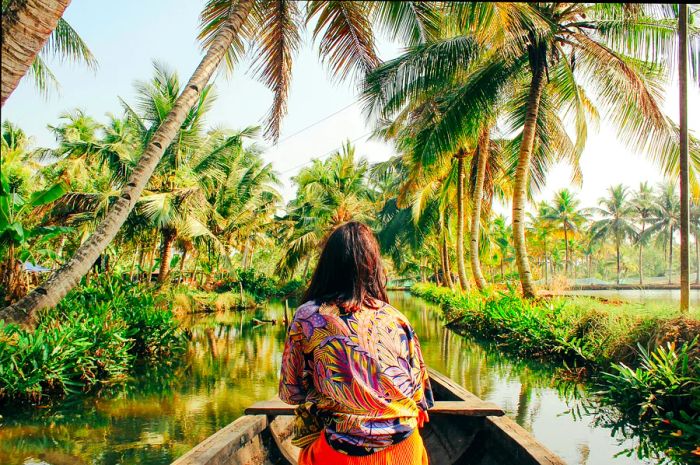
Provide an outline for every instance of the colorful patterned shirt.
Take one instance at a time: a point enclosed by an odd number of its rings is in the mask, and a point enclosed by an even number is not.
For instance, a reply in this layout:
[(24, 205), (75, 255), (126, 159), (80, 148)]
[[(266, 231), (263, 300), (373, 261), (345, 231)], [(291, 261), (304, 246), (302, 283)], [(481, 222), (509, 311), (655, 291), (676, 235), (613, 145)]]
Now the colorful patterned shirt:
[(388, 304), (382, 303), (379, 308), (347, 312), (334, 305), (308, 302), (298, 308), (289, 329), (284, 351), (279, 392), (280, 399), (291, 404), (306, 404), (322, 421), (328, 443), (337, 450), (353, 455), (367, 455), (397, 443), (409, 436), (418, 425), (419, 419), (427, 418), (426, 411), (434, 404), (428, 376), (416, 335), (405, 316)]

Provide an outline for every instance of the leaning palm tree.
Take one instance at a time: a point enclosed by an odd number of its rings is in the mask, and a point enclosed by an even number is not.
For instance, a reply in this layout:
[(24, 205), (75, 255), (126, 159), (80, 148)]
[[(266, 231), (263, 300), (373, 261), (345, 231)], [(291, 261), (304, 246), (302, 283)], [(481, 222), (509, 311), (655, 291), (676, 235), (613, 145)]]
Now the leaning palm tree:
[(621, 254), (620, 250), (623, 242), (626, 238), (632, 239), (637, 236), (637, 232), (634, 222), (634, 209), (627, 200), (628, 192), (626, 187), (622, 185), (609, 187), (609, 197), (599, 199), (599, 205), (602, 207), (595, 210), (602, 218), (591, 225), (592, 240), (601, 240), (607, 237), (612, 237), (615, 243), (617, 270), (616, 277), (616, 281), (618, 285), (620, 284), (621, 262)]
[(155, 131), (119, 197), (91, 237), (80, 246), (73, 257), (47, 280), (18, 302), (0, 311), (0, 319), (28, 322), (33, 322), (37, 311), (54, 305), (73, 288), (91, 267), (98, 257), (114, 238), (134, 207), (163, 154), (173, 140), (186, 117), (218, 66), (246, 20), (253, 6), (253, 0), (242, 0), (229, 9), (221, 28), (210, 42), (208, 50), (197, 69), (178, 98), (173, 109)]
[(644, 284), (643, 277), (643, 249), (647, 237), (645, 233), (647, 224), (652, 215), (654, 202), (653, 189), (645, 182), (641, 182), (638, 190), (634, 195), (632, 199), (632, 207), (636, 214), (636, 221), (641, 222), (641, 228), (637, 236), (638, 254), (639, 282), (640, 286)]
[(71, 0), (3, 0), (2, 7), (2, 31), (1, 64), (2, 80), (0, 92), (0, 106), (2, 106), (18, 85), (20, 80), (36, 61), (37, 55), (44, 46), (59, 22)]
[(545, 218), (555, 223), (560, 224), (563, 234), (565, 249), (565, 275), (568, 276), (570, 264), (570, 253), (569, 240), (570, 236), (578, 232), (587, 219), (587, 211), (579, 208), (580, 201), (576, 199), (573, 193), (567, 189), (562, 189), (555, 194), (554, 201), (550, 206), (545, 216)]
[[(286, 0), (209, 0), (204, 8), (200, 35), (207, 52), (164, 121), (155, 131), (119, 197), (96, 231), (76, 252), (74, 257), (25, 298), (0, 312), (0, 319), (23, 321), (33, 320), (38, 309), (55, 305), (69, 290), (73, 288), (115, 236), (135, 205), (162, 156), (173, 141), (179, 129), (219, 65), (224, 61), (232, 65), (245, 51), (245, 43), (257, 44), (256, 70), (264, 82), (274, 90), (274, 96), (266, 131), (274, 139), (278, 138), (280, 121), (284, 115), (291, 72), (291, 59), (299, 43), (301, 18), (297, 2)], [(320, 53), (336, 75), (363, 73), (378, 64), (371, 24), (373, 20), (381, 27), (395, 28), (411, 41), (417, 42), (428, 37), (436, 21), (430, 2), (411, 2), (408, 7), (382, 3), (315, 1), (307, 3), (306, 17), (307, 23), (317, 19), (314, 36), (320, 38)], [(6, 88), (8, 96), (45, 41), (45, 36), (26, 59), (26, 68), (20, 70), (13, 85)], [(7, 37), (5, 25), (7, 15), (3, 15), (3, 37)], [(6, 97), (5, 80), (3, 72), (3, 102)], [(56, 26), (54, 21), (47, 29), (47, 34)], [(3, 41), (3, 59), (7, 42)], [(36, 6), (36, 1), (23, 2)]]

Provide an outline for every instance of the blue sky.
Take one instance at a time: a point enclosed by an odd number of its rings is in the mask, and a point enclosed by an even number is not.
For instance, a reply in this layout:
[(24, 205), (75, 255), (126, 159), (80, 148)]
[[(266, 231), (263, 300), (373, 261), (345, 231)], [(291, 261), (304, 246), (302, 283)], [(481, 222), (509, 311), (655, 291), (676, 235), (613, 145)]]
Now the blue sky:
[[(133, 82), (151, 77), (153, 59), (163, 62), (179, 72), (182, 81), (186, 80), (199, 62), (202, 54), (196, 39), (198, 16), (204, 1), (188, 0), (123, 0), (119, 2), (73, 0), (64, 16), (88, 44), (99, 62), (99, 69), (95, 73), (80, 66), (51, 61), (51, 65), (62, 86), (47, 98), (39, 95), (29, 79), (24, 78), (3, 109), (2, 118), (12, 120), (33, 137), (37, 146), (50, 147), (56, 144), (46, 126), (57, 122), (59, 115), (66, 110), (80, 108), (101, 121), (108, 112), (118, 114), (121, 110), (117, 96), (134, 102)], [(272, 162), (284, 181), (283, 195), (288, 199), (294, 194), (287, 179), (311, 159), (323, 156), (337, 148), (347, 139), (356, 140), (357, 153), (374, 162), (386, 159), (393, 154), (392, 146), (363, 137), (371, 130), (356, 101), (356, 84), (334, 80), (320, 63), (308, 33), (304, 38), (304, 46), (296, 58), (287, 115), (283, 123), (279, 146), (272, 146), (268, 141), (260, 141), (267, 149), (264, 157)], [(591, 132), (582, 160), (584, 182), (581, 188), (576, 187), (585, 206), (593, 206), (608, 186), (621, 182), (634, 187), (641, 181), (661, 181), (659, 170), (643, 157), (631, 153), (615, 140), (615, 135), (602, 121), (598, 132)], [(215, 80), (217, 99), (208, 118), (209, 125), (236, 128), (260, 124), (268, 111), (272, 96), (270, 90), (256, 81), (246, 61), (240, 64), (232, 76), (218, 75)], [(571, 186), (568, 166), (561, 164), (551, 172), (547, 186), (538, 198), (550, 198), (555, 190)], [(695, 86), (690, 87), (689, 122), (692, 130), (700, 131), (700, 94)], [(669, 89), (665, 110), (677, 121), (677, 86), (674, 82)], [(379, 45), (383, 60), (399, 54), (399, 47), (384, 39)], [(337, 112), (333, 116), (290, 138), (293, 134)]]

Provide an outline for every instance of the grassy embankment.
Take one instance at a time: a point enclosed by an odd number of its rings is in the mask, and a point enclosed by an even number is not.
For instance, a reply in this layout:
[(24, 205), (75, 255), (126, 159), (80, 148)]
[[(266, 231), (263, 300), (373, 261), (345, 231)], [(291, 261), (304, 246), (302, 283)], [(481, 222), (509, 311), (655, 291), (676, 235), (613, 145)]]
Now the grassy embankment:
[(427, 284), (417, 284), (411, 290), (413, 294), (440, 305), (451, 328), (460, 333), (472, 335), (492, 341), (504, 350), (518, 355), (565, 361), (567, 367), (566, 374), (594, 374), (592, 382), (601, 406), (615, 408), (614, 412), (606, 415), (615, 417), (640, 438), (645, 455), (651, 451), (663, 452), (675, 463), (690, 463), (700, 457), (700, 317), (698, 309), (681, 318), (676, 310), (662, 304), (607, 303), (585, 297), (558, 297), (528, 301), (521, 298), (513, 292), (483, 294), (454, 292), (449, 289)]
[(55, 308), (41, 314), (36, 328), (31, 330), (0, 321), (0, 404), (17, 403), (44, 404), (67, 395), (95, 390), (126, 378), (137, 360), (154, 361), (170, 364), (170, 357), (184, 349), (186, 341), (166, 299), (155, 297), (150, 289), (117, 278), (106, 278), (74, 290)]

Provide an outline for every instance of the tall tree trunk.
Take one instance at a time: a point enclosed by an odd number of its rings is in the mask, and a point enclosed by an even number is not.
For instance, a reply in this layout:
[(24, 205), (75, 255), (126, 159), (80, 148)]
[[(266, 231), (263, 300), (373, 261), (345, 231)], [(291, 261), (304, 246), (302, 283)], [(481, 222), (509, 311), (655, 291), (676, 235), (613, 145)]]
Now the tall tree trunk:
[(178, 283), (182, 283), (184, 279), (184, 273), (185, 263), (188, 253), (188, 249), (186, 246), (183, 251), (183, 253), (180, 262)]
[(239, 0), (235, 8), (231, 8), (229, 15), (197, 68), (165, 120), (154, 133), (121, 194), (90, 238), (80, 246), (73, 257), (44, 283), (18, 302), (0, 311), (0, 319), (14, 321), (33, 322), (37, 310), (56, 305), (82, 278), (95, 260), (109, 244), (116, 235), (136, 203), (166, 149), (172, 142), (190, 110), (200, 96), (201, 91), (209, 81), (221, 62), (226, 52), (252, 9), (254, 0)]
[(535, 134), (540, 102), (544, 86), (544, 64), (545, 53), (534, 46), (530, 53), (532, 57), (532, 75), (528, 99), (528, 105), (522, 135), (522, 139), (516, 171), (513, 196), (512, 214), (513, 228), (513, 240), (517, 265), (524, 297), (531, 298), (535, 296), (527, 249), (525, 234), (525, 219), (531, 160), (535, 139)]
[(671, 284), (672, 282), (673, 250), (673, 228), (670, 229), (669, 250), (669, 264), (668, 279), (668, 283)]
[(563, 224), (564, 235), (565, 245), (565, 276), (568, 277), (569, 273), (569, 259), (570, 261), (569, 254), (568, 232), (567, 224), (565, 221)]
[(450, 249), (449, 235), (446, 234), (445, 239), (445, 254), (446, 264), (448, 275), (448, 283), (450, 288), (454, 290), (455, 284), (455, 280), (453, 279), (452, 268), (449, 251)]
[(699, 229), (697, 230), (696, 231), (695, 238), (696, 260), (696, 278), (695, 282), (696, 284), (700, 284), (700, 229)]
[(457, 262), (460, 285), (463, 291), (469, 290), (469, 281), (467, 276), (464, 255), (465, 209), (465, 203), (464, 186), (466, 177), (464, 159), (466, 155), (463, 149), (459, 149), (457, 156), (456, 154), (458, 165), (457, 205), (457, 250)]
[(163, 231), (161, 250), (161, 259), (159, 271), (158, 282), (163, 283), (167, 282), (169, 277), (171, 267), (170, 264), (173, 254), (174, 245), (177, 235), (176, 229), (168, 228)]
[(546, 237), (545, 235), (544, 242), (544, 269), (545, 285), (547, 286), (549, 285), (548, 272), (548, 257), (547, 242)]
[(620, 242), (618, 238), (616, 238), (616, 251), (617, 271), (617, 277), (616, 279), (617, 285), (620, 285), (620, 274), (621, 270), (620, 251)]
[(477, 288), (483, 290), (487, 285), (481, 269), (479, 250), (480, 229), (481, 219), (481, 210), (486, 169), (490, 154), (489, 146), (490, 144), (489, 127), (485, 126), (480, 135), (479, 139), (477, 156), (478, 160), (477, 170), (473, 196), (470, 235), (470, 255), (472, 271)]
[(10, 1), (2, 16), (1, 72), (2, 76), (0, 95), (0, 106), (4, 106), (4, 104), (34, 61), (36, 56), (45, 44), (71, 0), (24, 0), (22, 1)]
[(639, 282), (640, 286), (643, 286), (643, 246), (642, 237), (645, 231), (645, 220), (646, 219), (642, 218), (642, 229), (640, 234), (639, 245), (638, 257), (639, 275)]
[(689, 276), (689, 181), (688, 154), (687, 94), (688, 56), (687, 34), (688, 10), (688, 4), (679, 4), (679, 26), (678, 30), (679, 38), (679, 99), (680, 159), (680, 281), (680, 312), (687, 312), (689, 308), (690, 285)]
[(447, 275), (446, 256), (446, 252), (444, 236), (443, 237), (440, 241), (440, 264), (442, 272), (443, 277), (446, 281), (447, 283)]

